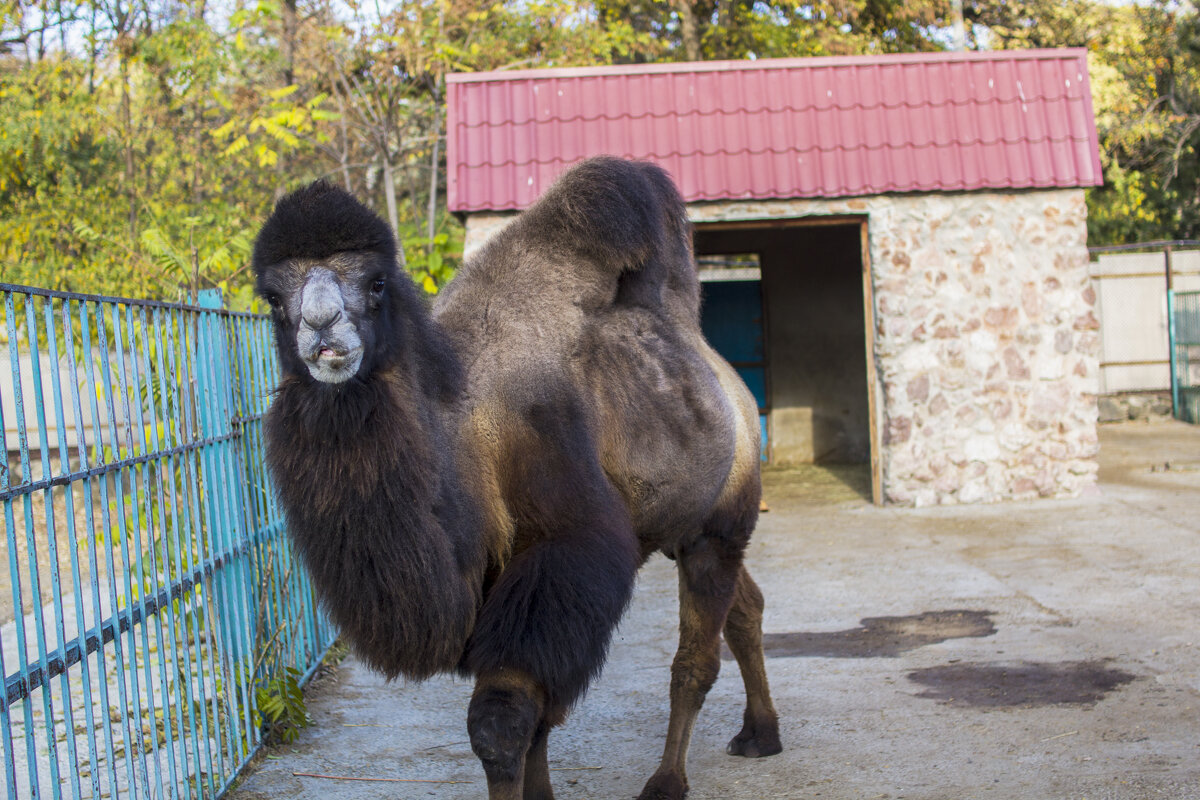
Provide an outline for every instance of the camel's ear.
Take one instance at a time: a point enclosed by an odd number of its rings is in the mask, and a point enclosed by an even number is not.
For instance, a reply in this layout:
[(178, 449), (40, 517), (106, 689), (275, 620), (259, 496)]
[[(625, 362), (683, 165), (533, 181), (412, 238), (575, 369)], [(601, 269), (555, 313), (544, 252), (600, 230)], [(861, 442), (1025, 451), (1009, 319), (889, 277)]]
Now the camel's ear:
[(395, 264), (397, 260), (397, 247), (395, 237), (389, 225), (350, 193), (326, 181), (317, 181), (286, 195), (278, 201), (273, 212), (261, 229), (255, 242), (252, 259), (253, 267), (257, 274), (267, 267), (294, 258), (323, 259), (340, 252), (370, 252), (380, 254), (384, 263)]

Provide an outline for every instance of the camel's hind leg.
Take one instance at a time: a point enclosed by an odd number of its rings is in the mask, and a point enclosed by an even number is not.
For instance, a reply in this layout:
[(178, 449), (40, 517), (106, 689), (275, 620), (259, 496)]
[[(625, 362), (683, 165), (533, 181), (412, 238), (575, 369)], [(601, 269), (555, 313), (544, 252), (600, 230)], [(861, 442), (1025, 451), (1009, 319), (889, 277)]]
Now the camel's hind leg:
[(707, 693), (717, 678), (720, 665), (720, 633), (733, 600), (740, 567), (740, 553), (725, 558), (711, 539), (702, 539), (694, 548), (676, 554), (680, 588), (680, 644), (671, 669), (670, 710), (667, 738), (661, 764), (641, 793), (639, 800), (681, 800), (687, 792), (686, 758), (694, 723)]
[(743, 729), (727, 745), (728, 754), (750, 757), (762, 757), (779, 753), (782, 749), (779, 736), (777, 714), (771, 700), (764, 662), (761, 622), (764, 604), (761, 592), (743, 565), (739, 572), (734, 600), (724, 626), (725, 639), (738, 662), (745, 686), (747, 698)]

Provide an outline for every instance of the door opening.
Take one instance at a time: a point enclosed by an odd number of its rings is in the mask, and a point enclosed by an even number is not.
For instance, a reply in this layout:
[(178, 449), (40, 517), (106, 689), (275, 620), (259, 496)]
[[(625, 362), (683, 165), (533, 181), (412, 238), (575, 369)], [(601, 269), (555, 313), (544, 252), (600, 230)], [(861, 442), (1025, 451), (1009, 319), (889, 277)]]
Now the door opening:
[[(742, 374), (754, 391), (756, 381), (761, 390), (760, 405), (770, 460), (774, 464), (871, 464), (873, 498), (880, 502), (878, 427), (875, 423), (874, 357), (867, 346), (873, 318), (864, 218), (807, 218), (786, 221), (700, 224), (695, 227), (694, 242), (702, 276), (702, 321), (712, 344), (727, 360), (749, 371)], [(721, 281), (705, 270), (706, 259), (716, 256), (748, 261), (747, 253), (757, 256), (757, 281)], [(756, 297), (760, 305), (756, 321), (748, 301)]]

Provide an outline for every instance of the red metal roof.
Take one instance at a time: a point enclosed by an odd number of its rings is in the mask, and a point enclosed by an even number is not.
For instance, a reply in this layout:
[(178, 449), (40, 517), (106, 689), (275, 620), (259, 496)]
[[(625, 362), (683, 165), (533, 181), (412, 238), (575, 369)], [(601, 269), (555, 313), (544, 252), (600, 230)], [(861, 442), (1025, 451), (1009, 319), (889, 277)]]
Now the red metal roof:
[(452, 212), (527, 208), (571, 163), (603, 153), (656, 161), (670, 172), (688, 201), (862, 196), (881, 193), (1090, 186), (1102, 180), (1084, 49), (1066, 49), (689, 63), (456, 74), (448, 77), (448, 200)]

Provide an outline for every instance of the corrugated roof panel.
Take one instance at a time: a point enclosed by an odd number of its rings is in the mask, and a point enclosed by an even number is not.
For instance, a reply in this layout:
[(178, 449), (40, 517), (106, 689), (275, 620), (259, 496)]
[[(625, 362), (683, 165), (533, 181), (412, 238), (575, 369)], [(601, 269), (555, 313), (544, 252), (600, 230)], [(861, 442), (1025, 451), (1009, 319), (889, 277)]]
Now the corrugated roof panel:
[(1095, 185), (1101, 177), (1084, 50), (1062, 50), (719, 62), (505, 72), (450, 76), (448, 98), (449, 204), (454, 211), (527, 207), (569, 165), (598, 152), (656, 160), (671, 172), (688, 200), (849, 196), (885, 192)]

